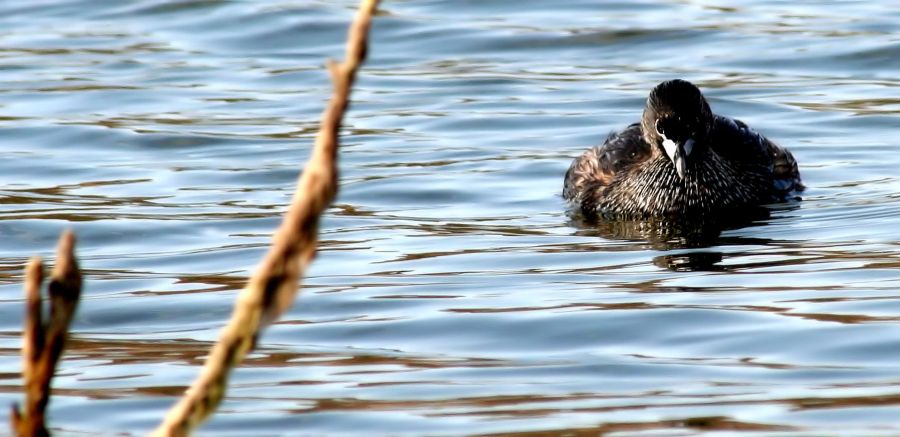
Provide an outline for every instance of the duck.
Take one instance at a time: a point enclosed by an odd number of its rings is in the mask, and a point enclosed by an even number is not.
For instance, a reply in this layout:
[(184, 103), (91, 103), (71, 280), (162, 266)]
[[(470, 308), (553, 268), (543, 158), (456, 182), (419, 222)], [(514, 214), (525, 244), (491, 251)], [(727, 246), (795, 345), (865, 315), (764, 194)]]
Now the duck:
[(765, 205), (799, 198), (799, 194), (805, 188), (801, 180), (798, 164), (791, 152), (753, 130), (742, 121), (713, 113), (707, 100), (698, 87), (686, 80), (674, 79), (657, 84), (649, 94), (640, 121), (610, 134), (602, 144), (589, 149), (573, 160), (564, 178), (562, 197), (587, 217), (634, 219), (657, 218), (671, 219), (710, 218), (741, 215), (744, 211)]

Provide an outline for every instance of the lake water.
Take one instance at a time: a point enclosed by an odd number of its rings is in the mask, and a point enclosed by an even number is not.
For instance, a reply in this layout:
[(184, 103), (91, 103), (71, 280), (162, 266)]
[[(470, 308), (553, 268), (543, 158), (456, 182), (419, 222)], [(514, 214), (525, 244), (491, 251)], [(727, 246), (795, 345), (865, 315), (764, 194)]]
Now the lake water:
[[(900, 7), (894, 2), (693, 1), (397, 1), (385, 1), (374, 25), (369, 62), (361, 73), (343, 138), (341, 194), (323, 221), (321, 251), (293, 308), (261, 338), (260, 347), (233, 376), (228, 398), (200, 435), (410, 435), (606, 433), (613, 435), (900, 435), (900, 148)], [(0, 406), (19, 399), (22, 264), (34, 253), (50, 258), (60, 231), (74, 228), (87, 285), (50, 405), (50, 425), (59, 435), (142, 435), (151, 429), (194, 377), (244, 281), (260, 259), (309, 151), (329, 88), (324, 59), (341, 56), (355, 1), (136, 1), (48, 0), (0, 4)], [(802, 202), (774, 207), (769, 218), (695, 239), (670, 238), (638, 225), (590, 224), (568, 214), (560, 196), (563, 175), (574, 155), (638, 118), (647, 93), (656, 83), (678, 76), (702, 87), (716, 112), (742, 119), (796, 154), (807, 188)]]

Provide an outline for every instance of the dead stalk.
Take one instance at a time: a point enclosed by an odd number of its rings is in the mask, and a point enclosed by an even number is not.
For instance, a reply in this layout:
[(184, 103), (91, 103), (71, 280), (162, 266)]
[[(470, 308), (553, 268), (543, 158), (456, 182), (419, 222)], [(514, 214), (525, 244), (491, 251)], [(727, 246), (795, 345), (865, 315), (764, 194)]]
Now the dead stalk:
[(14, 434), (21, 437), (42, 436), (49, 436), (45, 423), (45, 411), (49, 401), (51, 381), (54, 375), (56, 366), (64, 348), (69, 326), (77, 306), (81, 291), (81, 276), (74, 253), (75, 236), (71, 231), (65, 231), (58, 242), (56, 263), (48, 288), (50, 303), (50, 312), (48, 320), (43, 321), (41, 289), (43, 281), (43, 266), (40, 258), (32, 258), (26, 267), (25, 284), (26, 306), (22, 348), (23, 362), (23, 376), (26, 399), (23, 408), (13, 404), (11, 418), (11, 424)]
[(154, 432), (153, 436), (187, 436), (214, 411), (224, 396), (230, 370), (238, 364), (254, 346), (258, 336), (265, 327), (276, 320), (293, 303), (303, 271), (316, 254), (319, 218), (335, 197), (337, 189), (337, 160), (338, 134), (358, 68), (365, 58), (371, 21), (378, 4), (378, 0), (363, 0), (349, 31), (345, 61), (339, 64), (329, 61), (328, 66), (334, 89), (332, 97), (322, 116), (320, 128), (312, 154), (298, 181), (292, 201), (281, 225), (276, 231), (269, 251), (238, 297), (230, 321), (223, 329), (200, 374)]

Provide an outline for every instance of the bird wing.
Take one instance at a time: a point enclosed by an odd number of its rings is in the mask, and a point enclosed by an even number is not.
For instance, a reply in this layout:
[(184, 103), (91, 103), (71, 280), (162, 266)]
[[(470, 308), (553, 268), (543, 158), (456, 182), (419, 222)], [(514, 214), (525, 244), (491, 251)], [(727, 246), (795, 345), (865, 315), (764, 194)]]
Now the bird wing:
[(769, 142), (769, 152), (773, 159), (773, 166), (774, 186), (777, 193), (784, 197), (795, 195), (805, 189), (800, 177), (798, 163), (790, 151), (772, 142)]
[(797, 162), (791, 152), (758, 133), (739, 120), (721, 116), (716, 116), (711, 134), (711, 147), (718, 154), (739, 167), (748, 168), (761, 166), (771, 169), (773, 176), (774, 192), (781, 197), (789, 196), (793, 192), (803, 191), (804, 187), (801, 181)]
[(602, 145), (593, 147), (574, 160), (566, 174), (563, 192), (563, 197), (568, 200), (578, 200), (590, 187), (609, 185), (617, 174), (627, 167), (647, 159), (651, 156), (650, 146), (643, 140), (640, 130), (640, 125), (636, 123), (629, 126), (620, 132), (614, 132), (609, 135)]

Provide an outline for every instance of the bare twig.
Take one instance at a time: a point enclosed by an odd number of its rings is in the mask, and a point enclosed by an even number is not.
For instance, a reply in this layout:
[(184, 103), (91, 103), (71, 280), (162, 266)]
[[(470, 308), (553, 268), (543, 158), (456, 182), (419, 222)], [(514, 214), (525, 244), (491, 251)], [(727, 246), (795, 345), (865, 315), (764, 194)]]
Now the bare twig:
[(239, 296), (229, 323), (224, 327), (199, 376), (152, 435), (157, 436), (186, 436), (216, 409), (224, 395), (230, 370), (239, 363), (254, 346), (260, 331), (273, 322), (291, 305), (297, 292), (302, 273), (316, 253), (319, 217), (335, 197), (337, 190), (337, 160), (338, 134), (358, 68), (365, 58), (371, 20), (379, 0), (363, 0), (349, 31), (345, 61), (340, 64), (328, 63), (334, 90), (331, 100), (323, 113), (320, 128), (311, 157), (299, 179), (291, 204), (273, 238), (271, 248)]
[(77, 306), (81, 291), (81, 276), (74, 253), (75, 236), (71, 231), (65, 231), (59, 241), (57, 251), (57, 261), (48, 288), (50, 299), (50, 315), (45, 325), (43, 320), (41, 290), (43, 279), (43, 266), (40, 258), (33, 258), (26, 267), (25, 282), (26, 308), (22, 350), (23, 360), (23, 375), (26, 397), (24, 408), (20, 411), (18, 404), (12, 407), (11, 424), (14, 433), (19, 437), (49, 436), (45, 423), (45, 411), (50, 397), (50, 384), (55, 372), (56, 365), (62, 353), (68, 332), (68, 328)]

